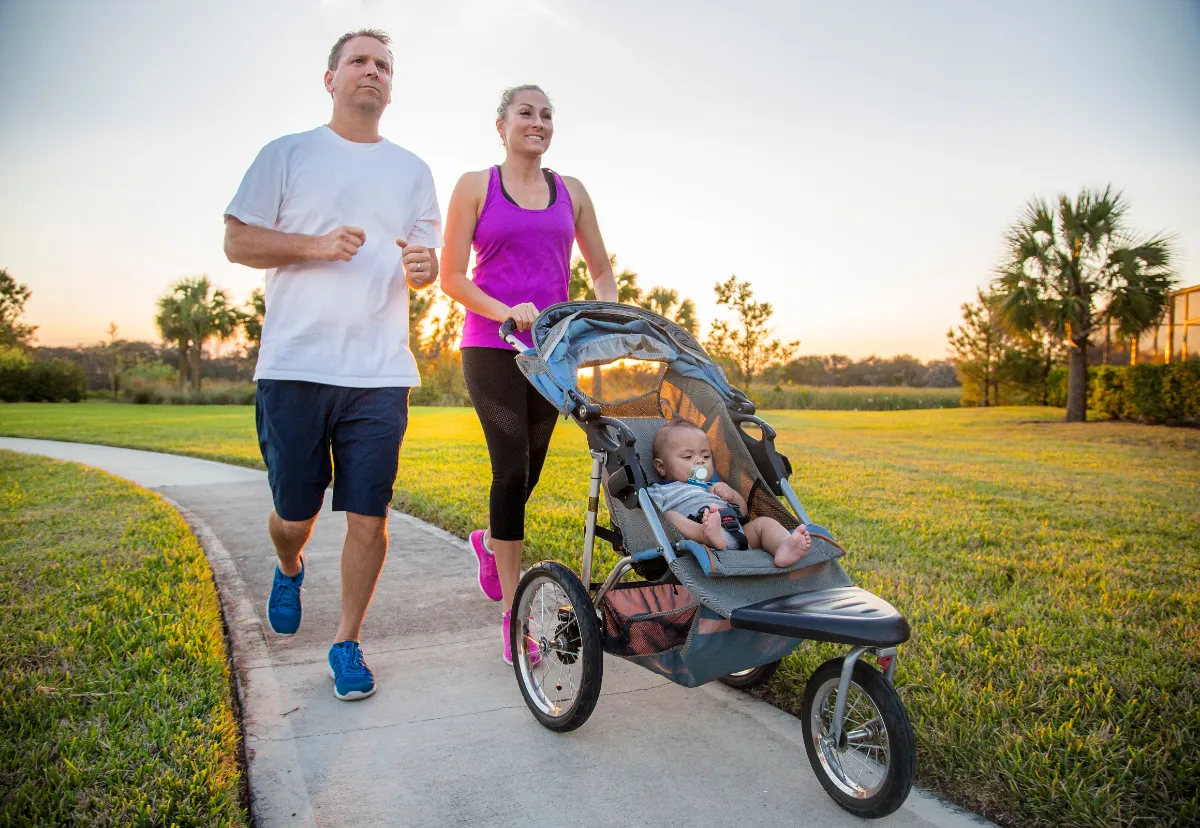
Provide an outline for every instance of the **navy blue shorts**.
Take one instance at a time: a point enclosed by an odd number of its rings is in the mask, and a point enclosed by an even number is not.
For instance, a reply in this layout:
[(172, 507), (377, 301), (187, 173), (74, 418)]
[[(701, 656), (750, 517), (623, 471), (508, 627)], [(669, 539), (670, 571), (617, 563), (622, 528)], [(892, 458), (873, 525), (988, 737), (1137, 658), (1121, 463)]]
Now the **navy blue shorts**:
[(407, 424), (409, 387), (354, 388), (299, 381), (260, 379), (256, 388), (256, 421), (260, 450), (266, 465), (276, 513), (286, 521), (306, 521), (319, 513), (329, 481), (334, 480), (332, 509), (370, 516), (387, 516), (398, 466), (398, 455)]

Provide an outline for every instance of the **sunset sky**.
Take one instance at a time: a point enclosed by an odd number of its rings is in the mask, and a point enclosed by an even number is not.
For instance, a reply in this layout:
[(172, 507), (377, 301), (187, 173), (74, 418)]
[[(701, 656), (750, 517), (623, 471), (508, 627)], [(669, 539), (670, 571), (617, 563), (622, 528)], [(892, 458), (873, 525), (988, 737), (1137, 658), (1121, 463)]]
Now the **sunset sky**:
[(775, 306), (777, 334), (802, 341), (800, 352), (945, 357), (945, 334), (999, 257), (1001, 235), (1028, 198), (1111, 184), (1126, 194), (1135, 228), (1176, 233), (1181, 282), (1200, 283), (1200, 2), (1185, 0), (972, 3), (487, 0), (235, 0), (0, 0), (0, 76), (5, 90), (0, 133), (0, 265), (34, 291), (26, 313), (45, 346), (97, 341), (112, 320), (125, 338), (154, 338), (153, 301), (174, 279), (205, 272), (242, 302), (263, 274), (226, 262), (222, 252), (222, 213), (257, 150), (270, 139), (327, 122), (331, 105), (320, 81), (329, 47), (344, 30), (381, 27), (395, 38), (396, 94), (382, 121), (382, 134), (422, 156), (433, 169), (443, 211), (458, 175), (502, 160), (493, 112), (502, 87), (531, 81), (545, 87), (556, 107), (556, 134), (545, 164), (582, 180), (594, 199), (608, 248), (648, 286), (667, 285), (697, 300), (702, 322), (714, 317), (712, 285), (735, 273)]

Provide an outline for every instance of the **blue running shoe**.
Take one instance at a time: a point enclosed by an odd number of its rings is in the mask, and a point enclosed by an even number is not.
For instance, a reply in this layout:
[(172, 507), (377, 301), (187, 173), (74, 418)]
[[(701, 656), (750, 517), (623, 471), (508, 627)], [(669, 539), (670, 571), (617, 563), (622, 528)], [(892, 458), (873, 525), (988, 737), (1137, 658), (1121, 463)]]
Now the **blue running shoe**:
[(268, 622), (273, 631), (280, 635), (291, 635), (297, 633), (302, 617), (301, 591), (305, 572), (305, 559), (301, 556), (301, 572), (295, 577), (284, 576), (277, 565), (275, 572), (273, 585), (268, 604)]
[(330, 673), (335, 682), (333, 695), (341, 700), (357, 700), (371, 696), (376, 689), (373, 673), (365, 663), (358, 643), (351, 639), (334, 644), (331, 648), (328, 657)]

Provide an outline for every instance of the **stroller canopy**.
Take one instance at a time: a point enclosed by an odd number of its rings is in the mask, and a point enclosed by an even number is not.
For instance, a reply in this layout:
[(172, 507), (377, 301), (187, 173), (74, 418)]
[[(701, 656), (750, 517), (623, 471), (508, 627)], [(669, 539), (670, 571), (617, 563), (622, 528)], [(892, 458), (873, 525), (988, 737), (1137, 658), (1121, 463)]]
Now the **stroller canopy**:
[(532, 328), (533, 347), (524, 351), (516, 360), (523, 373), (541, 394), (566, 415), (574, 406), (570, 392), (585, 396), (577, 387), (577, 375), (580, 368), (607, 364), (623, 358), (664, 363), (679, 374), (708, 383), (733, 409), (753, 411), (752, 403), (741, 391), (730, 386), (721, 368), (711, 360), (692, 335), (678, 325), (652, 312), (633, 306), (596, 301), (558, 303), (540, 312)]

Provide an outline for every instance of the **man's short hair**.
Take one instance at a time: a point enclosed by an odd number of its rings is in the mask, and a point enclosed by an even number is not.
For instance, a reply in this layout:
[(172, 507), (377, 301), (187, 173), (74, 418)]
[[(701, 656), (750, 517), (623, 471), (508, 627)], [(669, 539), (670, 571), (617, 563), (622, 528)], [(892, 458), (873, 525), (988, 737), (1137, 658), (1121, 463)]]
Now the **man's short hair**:
[(346, 33), (337, 40), (331, 49), (328, 60), (328, 71), (335, 71), (340, 60), (342, 49), (348, 41), (357, 37), (372, 37), (388, 47), (389, 56), (391, 56), (390, 43), (390, 38), (383, 30), (373, 29), (362, 29), (360, 30)]
[(673, 433), (688, 429), (699, 431), (703, 434), (703, 429), (692, 422), (680, 416), (676, 416), (667, 422), (655, 433), (652, 444), (652, 452), (653, 458), (660, 459), (667, 447), (667, 443), (671, 438)]

